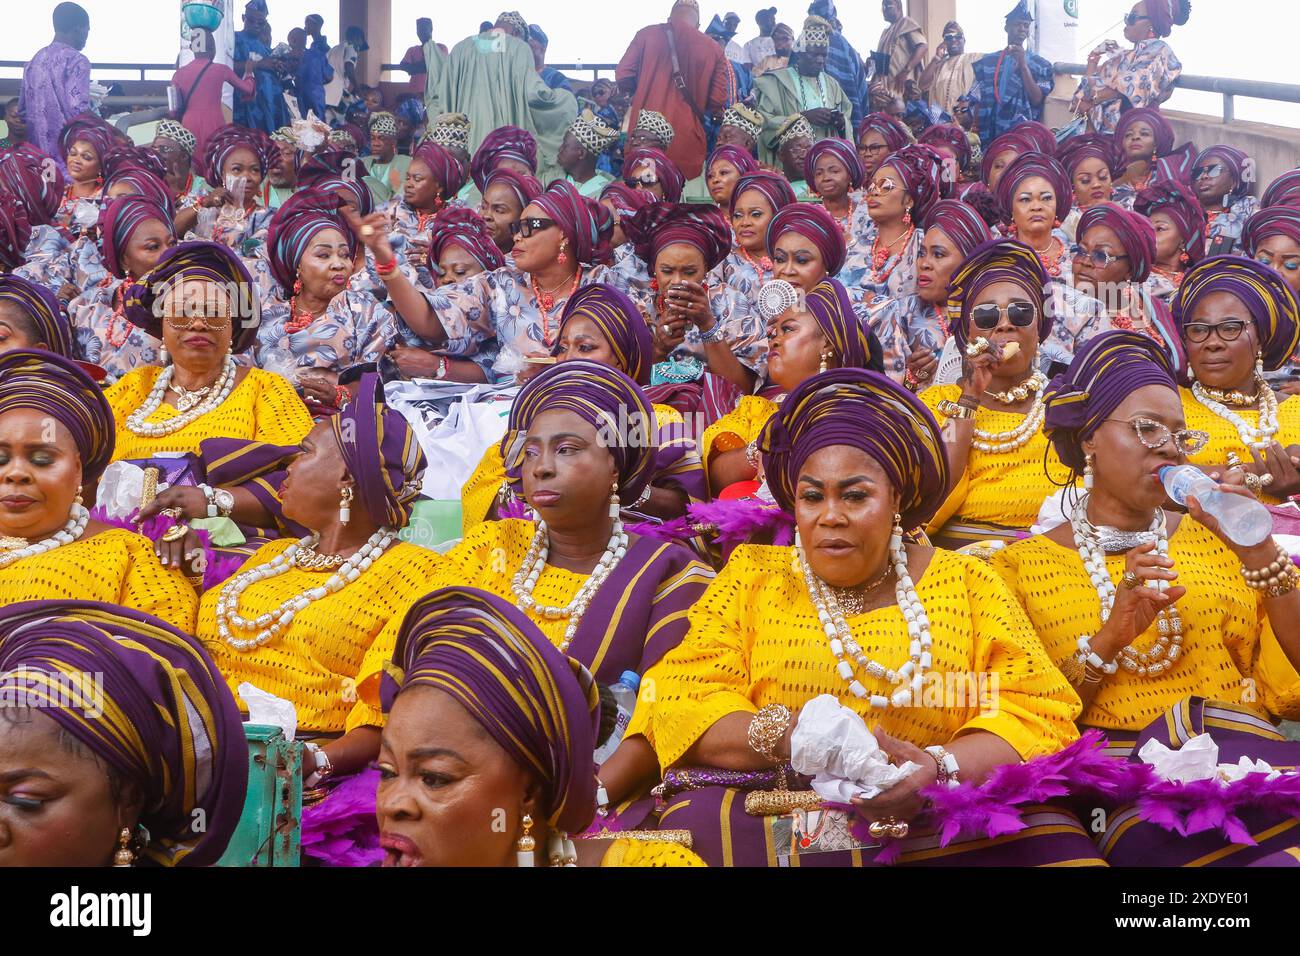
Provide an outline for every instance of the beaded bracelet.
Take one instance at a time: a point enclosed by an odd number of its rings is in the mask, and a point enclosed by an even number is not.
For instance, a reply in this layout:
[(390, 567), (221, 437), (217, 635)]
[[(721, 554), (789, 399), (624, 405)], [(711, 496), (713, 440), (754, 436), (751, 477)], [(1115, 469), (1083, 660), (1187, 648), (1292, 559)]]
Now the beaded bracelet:
[(715, 344), (723, 341), (725, 336), (725, 329), (721, 322), (715, 322), (711, 329), (699, 331), (699, 337), (702, 344)]
[(746, 461), (754, 468), (756, 473), (759, 469), (759, 451), (756, 441), (750, 443), (746, 446), (745, 453)]
[(1271, 597), (1281, 596), (1295, 589), (1300, 575), (1287, 552), (1277, 545), (1275, 560), (1264, 568), (1250, 569), (1242, 565), (1240, 571), (1247, 585), (1256, 590), (1264, 592)]
[(390, 278), (397, 272), (397, 260), (393, 259), (385, 263), (375, 262), (375, 272), (382, 278)]

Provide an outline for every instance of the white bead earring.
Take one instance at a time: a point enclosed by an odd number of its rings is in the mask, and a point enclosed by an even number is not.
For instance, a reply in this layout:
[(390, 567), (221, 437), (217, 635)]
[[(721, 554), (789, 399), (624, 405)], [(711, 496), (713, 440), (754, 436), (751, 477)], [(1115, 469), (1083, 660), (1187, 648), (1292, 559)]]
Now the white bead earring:
[(613, 519), (619, 518), (621, 511), (621, 501), (618, 492), (618, 483), (616, 479), (612, 484), (609, 502), (609, 516)]
[(342, 493), (339, 510), (339, 520), (341, 525), (346, 525), (350, 522), (351, 512), (350, 505), (354, 497), (354, 492), (352, 486), (345, 486)]
[(522, 832), (517, 841), (517, 866), (531, 868), (535, 866), (535, 857), (536, 839), (530, 834), (533, 826), (533, 820), (529, 814), (524, 814), (521, 821)]
[(1085, 466), (1083, 474), (1084, 491), (1090, 492), (1093, 488), (1094, 484), (1094, 455), (1090, 453), (1085, 453)]
[(1262, 351), (1257, 353), (1257, 357), (1255, 365), (1255, 373), (1258, 379), (1263, 379), (1264, 375), (1264, 367), (1262, 359)]

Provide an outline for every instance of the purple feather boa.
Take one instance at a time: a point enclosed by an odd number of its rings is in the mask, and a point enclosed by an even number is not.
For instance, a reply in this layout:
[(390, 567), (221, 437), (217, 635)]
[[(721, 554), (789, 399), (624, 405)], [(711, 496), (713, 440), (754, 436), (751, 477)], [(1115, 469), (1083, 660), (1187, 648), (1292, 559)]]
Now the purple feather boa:
[(1135, 773), (1134, 779), (1142, 784), (1137, 804), (1141, 819), (1183, 836), (1217, 830), (1233, 844), (1257, 845), (1239, 814), (1247, 809), (1300, 819), (1300, 773), (1283, 774), (1271, 780), (1266, 773), (1252, 773), (1226, 784), (1214, 779), (1181, 783), (1162, 780), (1156, 777), (1148, 764), (1133, 765), (1146, 771), (1145, 777)]
[(302, 809), (301, 851), (328, 866), (347, 867), (373, 866), (383, 860), (383, 851), (379, 844), (379, 835), (376, 814), (376, 796), (379, 774), (376, 769), (367, 769), (341, 780), (320, 803)]
[(772, 545), (787, 546), (794, 542), (794, 519), (778, 507), (753, 498), (690, 504), (687, 509), (690, 523), (715, 527), (717, 531), (714, 542), (726, 548), (748, 543), (756, 538), (763, 539), (770, 536)]
[[(224, 554), (214, 548), (209, 532), (199, 529), (192, 529), (205, 553), (206, 562), (203, 585), (205, 590), (218, 586), (238, 571), (244, 560), (240, 555)], [(168, 516), (156, 515), (139, 524), (135, 521), (138, 511), (133, 513), (130, 519), (117, 519), (109, 517), (103, 508), (97, 507), (92, 511), (92, 518), (108, 526), (120, 528), (139, 534), (155, 542), (159, 541), (166, 532), (178, 522)]]

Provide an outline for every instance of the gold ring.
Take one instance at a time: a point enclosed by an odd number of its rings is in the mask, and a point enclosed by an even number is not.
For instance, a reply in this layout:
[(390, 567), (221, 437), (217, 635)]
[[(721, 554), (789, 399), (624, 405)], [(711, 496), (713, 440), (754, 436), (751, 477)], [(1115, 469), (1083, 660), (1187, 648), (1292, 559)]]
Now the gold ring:
[(990, 342), (983, 336), (977, 338), (972, 342), (968, 343), (965, 350), (967, 357), (972, 358), (979, 356), (990, 349)]
[(1259, 476), (1259, 482), (1261, 487), (1267, 487), (1274, 483), (1275, 477), (1272, 473), (1268, 473)]
[(1228, 468), (1240, 467), (1242, 464), (1241, 458), (1234, 452), (1229, 452), (1226, 457), (1226, 461)]
[(188, 524), (180, 523), (172, 526), (162, 535), (161, 540), (166, 543), (174, 542), (183, 539), (190, 530)]
[(364, 225), (360, 227), (360, 234), (362, 238), (367, 238), (372, 237), (375, 233), (374, 227), (370, 225)]
[(1244, 483), (1247, 490), (1254, 494), (1258, 495), (1263, 487), (1264, 483), (1261, 476), (1250, 473), (1246, 473)]
[(1126, 589), (1133, 590), (1141, 586), (1141, 580), (1135, 571), (1126, 571), (1123, 576), (1121, 583)]
[(889, 831), (889, 835), (895, 839), (904, 839), (908, 834), (911, 826), (905, 821), (890, 824)]

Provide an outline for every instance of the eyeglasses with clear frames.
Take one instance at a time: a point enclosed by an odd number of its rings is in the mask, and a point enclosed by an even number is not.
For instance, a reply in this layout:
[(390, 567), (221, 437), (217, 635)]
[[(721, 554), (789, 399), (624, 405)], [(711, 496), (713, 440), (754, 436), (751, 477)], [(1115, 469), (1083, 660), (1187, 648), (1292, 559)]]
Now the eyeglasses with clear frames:
[(1208, 433), (1200, 430), (1182, 429), (1174, 433), (1165, 424), (1143, 417), (1139, 417), (1130, 420), (1114, 418), (1104, 420), (1104, 422), (1128, 425), (1133, 429), (1139, 440), (1148, 450), (1157, 450), (1163, 447), (1172, 439), (1177, 449), (1185, 456), (1193, 455), (1208, 444), (1210, 437)]

